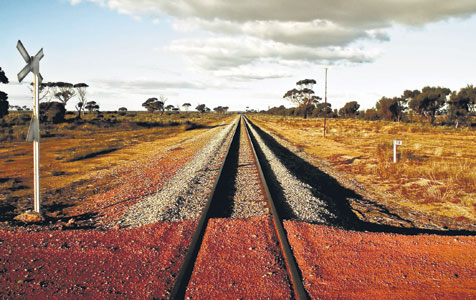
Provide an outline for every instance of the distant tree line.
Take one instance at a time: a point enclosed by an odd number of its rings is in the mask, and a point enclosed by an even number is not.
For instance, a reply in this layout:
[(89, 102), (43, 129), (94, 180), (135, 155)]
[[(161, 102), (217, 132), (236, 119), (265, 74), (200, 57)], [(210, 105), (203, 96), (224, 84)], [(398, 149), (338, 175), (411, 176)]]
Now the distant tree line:
[[(0, 91), (0, 119), (1, 119), (8, 114), (9, 105), (8, 98), (8, 94), (7, 94), (2, 91)], [(0, 83), (7, 84), (9, 83), (9, 81), (4, 72), (0, 66)]]
[(226, 114), (229, 108), (230, 107), (224, 106), (226, 107), (219, 106), (217, 108), (216, 106), (213, 110), (218, 113), (225, 114)]
[(284, 116), (321, 117), (326, 116), (332, 118), (359, 118), (367, 120), (382, 120), (400, 122), (413, 122), (417, 121), (426, 122), (433, 125), (437, 119), (446, 125), (463, 126), (471, 126), (473, 117), (476, 116), (476, 88), (472, 85), (468, 85), (457, 92), (443, 87), (425, 87), (421, 90), (405, 90), (401, 96), (391, 98), (383, 97), (379, 99), (373, 108), (365, 110), (359, 110), (360, 106), (357, 101), (349, 101), (342, 108), (333, 110), (330, 103), (325, 104), (320, 102), (321, 98), (314, 95), (312, 88), (316, 81), (311, 79), (304, 79), (296, 83), (297, 88), (287, 91), (283, 97), (298, 106), (287, 108), (283, 105), (268, 109), (265, 113)]
[(84, 115), (84, 111), (87, 110), (91, 113), (95, 112), (99, 112), (99, 104), (95, 101), (87, 101), (87, 88), (90, 86), (85, 83), (80, 83), (74, 84), (66, 82), (47, 82), (41, 84), (39, 87), (40, 115), (42, 115), (45, 120), (57, 123), (64, 121), (64, 117), (66, 112), (66, 106), (68, 102), (76, 96), (78, 101), (75, 105), (75, 109), (77, 110), (77, 119), (81, 119)]
[[(147, 109), (147, 111), (151, 112), (160, 111), (162, 115), (162, 113), (166, 111), (171, 112), (177, 112), (180, 110), (180, 106), (175, 106), (170, 104), (166, 105), (167, 98), (163, 96), (158, 97), (160, 98), (153, 97), (149, 98), (144, 102), (142, 104), (143, 107)], [(211, 112), (211, 109), (204, 104), (198, 104), (195, 108), (196, 112), (203, 113)], [(230, 107), (224, 106), (218, 106), (212, 109), (217, 113), (226, 114), (229, 108)], [(187, 102), (182, 104), (182, 106), (185, 110), (187, 112), (192, 105)]]
[(462, 125), (467, 126), (472, 126), (472, 119), (476, 114), (476, 88), (472, 85), (468, 85), (458, 91), (451, 91), (450, 89), (442, 87), (425, 87), (421, 90), (405, 90), (401, 96), (392, 98), (382, 97), (373, 108), (358, 112), (360, 118), (371, 120), (378, 120), (413, 122), (417, 121), (426, 122), (433, 125), (438, 117), (442, 124), (458, 126)]
[[(87, 94), (86, 90), (89, 86), (85, 83), (79, 83), (75, 84), (64, 82), (46, 82), (40, 84), (38, 88), (40, 107), (40, 121), (49, 121), (55, 123), (63, 122), (66, 112), (66, 105), (73, 97), (77, 96), (78, 101), (75, 107), (78, 113), (77, 115), (77, 119), (81, 119), (86, 109), (91, 113), (94, 112), (99, 112), (99, 104), (94, 101), (87, 101)], [(27, 111), (31, 110), (27, 106), (9, 105), (8, 99), (8, 95), (0, 90), (0, 119), (1, 119), (8, 114), (9, 110), (23, 111)], [(0, 83), (8, 84), (9, 82), (4, 72), (0, 67)], [(31, 83), (29, 87), (31, 92), (33, 92), (33, 84)]]

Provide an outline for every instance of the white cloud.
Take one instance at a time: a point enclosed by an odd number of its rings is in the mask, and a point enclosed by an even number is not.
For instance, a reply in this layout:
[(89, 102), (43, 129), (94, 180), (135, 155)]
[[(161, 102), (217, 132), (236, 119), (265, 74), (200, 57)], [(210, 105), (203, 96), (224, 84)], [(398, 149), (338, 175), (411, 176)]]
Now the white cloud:
[(73, 5), (83, 1), (93, 2), (107, 7), (120, 13), (139, 17), (146, 16), (156, 20), (161, 17), (168, 16), (173, 18), (173, 27), (178, 31), (202, 31), (206, 37), (173, 40), (167, 48), (173, 52), (182, 54), (196, 66), (212, 74), (218, 74), (253, 79), (270, 77), (243, 71), (240, 67), (255, 65), (264, 61), (282, 65), (305, 63), (320, 64), (372, 62), (379, 53), (373, 45), (366, 42), (366, 49), (357, 46), (362, 40), (378, 42), (390, 40), (386, 30), (397, 24), (413, 27), (452, 18), (466, 18), (476, 13), (476, 0), (361, 0), (357, 1), (339, 0), (264, 0), (260, 1), (250, 0), (231, 1), (225, 0), (174, 0), (70, 0)]
[(101, 4), (107, 3), (108, 7), (122, 13), (137, 15), (167, 15), (179, 18), (186, 18), (195, 17), (206, 20), (222, 19), (238, 22), (272, 20), (287, 22), (291, 21), (298, 22), (311, 22), (315, 20), (327, 20), (337, 24), (362, 28), (372, 29), (390, 26), (393, 22), (405, 25), (420, 25), (453, 17), (466, 17), (476, 12), (476, 2), (472, 0), (421, 0), (417, 1), (403, 0), (362, 0), (358, 1), (338, 0), (321, 0), (317, 1), (301, 0), (290, 1), (286, 0), (265, 0), (261, 1), (249, 0), (234, 1), (222, 0), (209, 0), (205, 1), (187, 0), (81, 0), (69, 0), (74, 4), (84, 1), (93, 2)]
[(243, 35), (284, 43), (317, 47), (328, 46), (341, 46), (346, 45), (358, 39), (389, 40), (388, 36), (382, 30), (360, 30), (353, 28), (343, 27), (331, 22), (324, 20), (315, 20), (308, 22), (281, 22), (273, 20), (265, 21), (249, 21), (241, 23), (217, 19), (211, 21), (195, 18), (191, 19), (178, 20), (174, 25), (174, 28), (179, 31), (189, 32), (200, 29), (204, 29), (211, 32), (232, 35)]
[(239, 66), (241, 67), (236, 67), (224, 70), (213, 71), (213, 74), (217, 77), (226, 77), (226, 78), (238, 81), (258, 80), (269, 79), (273, 79), (289, 77), (292, 75), (288, 72), (282, 71), (269, 68), (252, 68), (245, 66)]
[(321, 63), (326, 64), (330, 64), (340, 61), (344, 61), (356, 63), (371, 61), (379, 54), (375, 52), (356, 48), (345, 47), (310, 47), (288, 44), (244, 36), (234, 38), (232, 37), (221, 37), (202, 39), (181, 39), (173, 41), (167, 49), (172, 52), (185, 54), (189, 58), (191, 62), (204, 69), (211, 70), (216, 70), (236, 67), (259, 62), (276, 62), (280, 63), (288, 61), (304, 61), (317, 64)]
[(179, 81), (171, 81), (143, 79), (137, 80), (131, 80), (129, 81), (117, 79), (98, 79), (93, 81), (96, 87), (102, 89), (114, 90), (139, 91), (150, 91), (176, 89), (203, 89), (209, 86), (199, 82)]
[(73, 6), (74, 5), (84, 2), (89, 2), (97, 4), (101, 6), (106, 6), (106, 4), (107, 0), (70, 0), (70, 2)]

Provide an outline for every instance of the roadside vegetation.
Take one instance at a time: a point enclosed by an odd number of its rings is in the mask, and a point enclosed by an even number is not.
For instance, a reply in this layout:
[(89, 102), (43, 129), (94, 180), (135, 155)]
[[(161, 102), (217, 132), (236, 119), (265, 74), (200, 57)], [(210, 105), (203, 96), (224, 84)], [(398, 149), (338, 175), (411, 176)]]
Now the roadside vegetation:
[[(84, 114), (80, 120), (75, 113), (62, 111), (63, 106), (56, 106), (57, 101), (49, 103), (40, 103), (48, 105), (48, 110), (41, 111), (41, 121), (40, 131), (41, 137), (53, 137), (68, 138), (77, 137), (78, 135), (91, 134), (91, 132), (140, 130), (146, 128), (163, 128), (170, 127), (185, 126), (185, 129), (191, 129), (200, 127), (200, 123), (214, 117), (213, 114), (200, 114), (195, 112), (185, 113), (172, 112), (163, 114), (144, 112), (127, 112), (127, 109), (116, 112), (92, 112)], [(25, 141), (28, 130), (31, 117), (31, 111), (11, 111), (0, 122), (0, 142), (21, 142)]]
[[(323, 119), (273, 116), (262, 114), (255, 114), (250, 116), (258, 125), (290, 142), (299, 148), (315, 157), (323, 159), (331, 164), (335, 168), (366, 187), (386, 197), (391, 196), (402, 204), (418, 211), (424, 211), (439, 215), (450, 217), (458, 221), (474, 223), (476, 218), (476, 132), (467, 127), (455, 129), (449, 126), (432, 126), (428, 124), (412, 124), (387, 121), (368, 121), (356, 119), (334, 119), (328, 120), (327, 138), (323, 138)], [(398, 163), (393, 163), (393, 139), (402, 140), (402, 146), (397, 147)]]
[(271, 108), (261, 112), (273, 115), (309, 117), (352, 118), (372, 121), (377, 120), (411, 123), (426, 123), (432, 125), (442, 125), (458, 127), (473, 127), (476, 115), (476, 87), (470, 84), (457, 91), (452, 91), (448, 88), (427, 86), (419, 90), (404, 90), (400, 96), (388, 97), (383, 97), (376, 102), (374, 107), (366, 110), (359, 110), (360, 104), (355, 100), (347, 102), (341, 109), (333, 108), (331, 103), (323, 103), (321, 97), (316, 96), (312, 88), (317, 82), (312, 79), (305, 79), (297, 82), (295, 88), (288, 91), (284, 94), (283, 98), (296, 105), (296, 107), (287, 108), (283, 105)]

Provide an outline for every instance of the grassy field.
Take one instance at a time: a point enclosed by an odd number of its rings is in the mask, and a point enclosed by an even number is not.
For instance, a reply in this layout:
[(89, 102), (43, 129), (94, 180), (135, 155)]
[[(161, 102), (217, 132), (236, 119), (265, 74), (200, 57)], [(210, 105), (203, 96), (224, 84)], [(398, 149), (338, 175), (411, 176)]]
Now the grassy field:
[[(336, 169), (373, 191), (382, 195), (392, 195), (403, 205), (413, 210), (449, 217), (461, 222), (475, 223), (476, 219), (476, 131), (466, 129), (456, 129), (448, 127), (433, 127), (426, 125), (376, 121), (365, 121), (353, 119), (328, 119), (327, 136), (323, 139), (323, 119), (306, 119), (295, 117), (284, 117), (265, 115), (255, 115), (251, 117), (258, 125), (288, 141), (312, 156), (326, 160)], [(398, 163), (393, 163), (393, 139), (402, 140), (402, 146), (398, 147)]]
[[(96, 191), (87, 180), (89, 174), (150, 155), (155, 148), (191, 137), (228, 117), (224, 115), (191, 113), (168, 113), (129, 112), (123, 116), (113, 113), (103, 113), (102, 118), (94, 114), (86, 114), (83, 121), (74, 120), (75, 115), (67, 115), (66, 122), (58, 124), (41, 124), (40, 159), (40, 174), (42, 199), (42, 205), (49, 206), (70, 205)], [(5, 118), (6, 126), (0, 127), (0, 220), (9, 220), (15, 215), (32, 208), (33, 169), (32, 164), (32, 142), (25, 142), (31, 112), (12, 112)], [(58, 209), (52, 207), (51, 212)]]

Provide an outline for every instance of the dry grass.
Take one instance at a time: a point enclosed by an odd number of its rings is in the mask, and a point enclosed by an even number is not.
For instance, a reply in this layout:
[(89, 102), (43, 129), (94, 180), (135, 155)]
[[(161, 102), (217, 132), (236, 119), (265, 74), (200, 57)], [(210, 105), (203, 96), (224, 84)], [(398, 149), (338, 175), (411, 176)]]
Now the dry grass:
[[(98, 119), (95, 114), (86, 116), (87, 122), (82, 123), (70, 122), (54, 125), (42, 126), (41, 132), (42, 136), (40, 143), (40, 169), (41, 193), (49, 199), (44, 205), (52, 205), (56, 203), (71, 204), (69, 199), (59, 199), (55, 196), (60, 189), (73, 186), (72, 191), (77, 194), (70, 197), (78, 197), (91, 191), (90, 183), (81, 184), (89, 178), (89, 174), (102, 169), (108, 169), (112, 167), (145, 157), (160, 148), (194, 136), (199, 132), (223, 121), (227, 116), (212, 114), (199, 115), (195, 113), (165, 114), (140, 112), (142, 113), (130, 113), (126, 116), (120, 116), (116, 114), (105, 114), (102, 118)], [(5, 218), (5, 214), (17, 213), (32, 207), (32, 144), (23, 140), (0, 142), (0, 221)], [(18, 135), (20, 130), (27, 131), (28, 125), (20, 124), (18, 126), (3, 128), (12, 136)]]
[[(346, 173), (361, 183), (374, 187), (383, 194), (392, 193), (402, 200), (403, 205), (455, 218), (465, 218), (476, 221), (476, 132), (468, 129), (457, 129), (446, 127), (433, 127), (417, 124), (407, 124), (378, 121), (367, 121), (348, 119), (334, 119), (328, 120), (327, 138), (323, 138), (323, 121), (319, 119), (308, 119), (260, 115), (254, 117), (258, 124), (286, 139), (316, 157), (323, 158), (333, 164), (335, 168)], [(402, 140), (403, 145), (398, 148), (399, 163), (393, 164), (393, 139)]]

